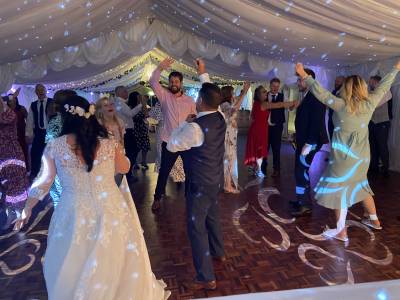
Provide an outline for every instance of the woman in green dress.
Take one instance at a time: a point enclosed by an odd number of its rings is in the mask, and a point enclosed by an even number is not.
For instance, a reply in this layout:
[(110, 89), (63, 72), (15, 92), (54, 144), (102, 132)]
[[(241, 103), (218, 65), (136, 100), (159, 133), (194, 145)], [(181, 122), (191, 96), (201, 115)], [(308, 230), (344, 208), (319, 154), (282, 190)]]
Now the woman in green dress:
[(384, 95), (390, 88), (400, 70), (400, 60), (394, 67), (382, 80), (378, 88), (372, 93), (368, 93), (367, 83), (359, 75), (353, 75), (346, 78), (338, 98), (326, 90), (315, 80), (305, 72), (302, 63), (296, 64), (296, 73), (305, 83), (318, 100), (334, 110), (333, 121), (335, 127), (332, 139), (331, 152), (329, 165), (323, 174), (315, 189), (317, 202), (323, 206), (335, 210), (337, 225), (336, 229), (329, 229), (323, 232), (324, 236), (338, 239), (342, 241), (348, 240), (345, 222), (348, 207), (362, 201), (367, 218), (361, 222), (377, 230), (382, 228), (376, 214), (376, 210), (372, 191), (368, 183), (367, 174), (370, 161), (370, 151), (368, 135), (368, 124), (375, 109), (380, 103)]

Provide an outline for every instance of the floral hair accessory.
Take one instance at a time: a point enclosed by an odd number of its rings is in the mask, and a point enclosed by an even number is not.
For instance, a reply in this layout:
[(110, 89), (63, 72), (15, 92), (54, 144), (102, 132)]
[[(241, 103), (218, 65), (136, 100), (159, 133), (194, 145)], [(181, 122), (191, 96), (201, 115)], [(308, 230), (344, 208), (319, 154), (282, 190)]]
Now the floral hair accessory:
[(81, 117), (85, 117), (87, 119), (91, 116), (95, 114), (95, 107), (92, 103), (89, 107), (89, 111), (87, 113), (82, 107), (78, 106), (71, 106), (67, 104), (64, 105), (65, 110), (73, 115), (77, 115)]

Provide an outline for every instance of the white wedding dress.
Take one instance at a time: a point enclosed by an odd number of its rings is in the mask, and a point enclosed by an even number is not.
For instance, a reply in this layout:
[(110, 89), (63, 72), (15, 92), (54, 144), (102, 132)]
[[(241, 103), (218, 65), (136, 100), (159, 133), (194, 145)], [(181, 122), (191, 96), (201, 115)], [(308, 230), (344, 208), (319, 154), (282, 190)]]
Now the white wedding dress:
[(87, 173), (86, 167), (74, 153), (66, 140), (66, 135), (52, 141), (47, 145), (42, 161), (42, 171), (35, 181), (30, 192), (30, 196), (42, 200), (48, 192), (57, 173), (62, 187), (62, 195), (51, 219), (44, 262), (44, 273), (49, 300), (115, 300), (162, 300), (169, 297), (170, 292), (163, 290), (166, 286), (163, 281), (159, 281), (153, 276), (141, 225), (125, 178), (119, 189), (114, 180), (114, 163), (116, 144), (111, 138), (101, 140), (92, 171)]

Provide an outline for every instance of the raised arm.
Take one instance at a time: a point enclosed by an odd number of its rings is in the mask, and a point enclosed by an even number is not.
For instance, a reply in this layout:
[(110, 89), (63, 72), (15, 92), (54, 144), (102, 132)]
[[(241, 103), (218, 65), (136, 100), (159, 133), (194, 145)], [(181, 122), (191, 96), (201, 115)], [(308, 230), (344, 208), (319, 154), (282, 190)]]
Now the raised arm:
[(209, 75), (206, 71), (205, 63), (201, 58), (197, 58), (195, 61), (196, 66), (199, 79), (201, 83), (211, 82), (209, 76)]
[(240, 94), (235, 100), (233, 106), (233, 107), (235, 110), (239, 110), (242, 103), (250, 87), (250, 82), (246, 81), (244, 84), (243, 88)]
[(318, 100), (332, 109), (336, 111), (344, 109), (345, 104), (344, 100), (334, 95), (329, 91), (325, 89), (320, 85), (318, 81), (314, 79), (305, 72), (302, 64), (297, 62), (296, 67), (296, 72), (301, 79), (304, 80), (307, 86), (311, 92)]
[(34, 181), (31, 187), (28, 195), (28, 199), (21, 215), (18, 219), (14, 227), (14, 230), (19, 230), (28, 222), (31, 215), (32, 210), (39, 201), (43, 200), (48, 193), (54, 181), (56, 174), (56, 167), (53, 154), (53, 142), (55, 141), (50, 141), (47, 145), (44, 151), (42, 158), (41, 169), (39, 174)]
[(117, 111), (122, 114), (132, 118), (138, 114), (142, 109), (142, 104), (137, 105), (137, 106), (132, 109), (125, 103), (121, 101), (119, 101), (116, 106)]
[[(389, 73), (385, 75), (374, 92), (369, 95), (369, 99), (373, 104), (374, 106), (378, 106), (384, 96), (389, 90), (397, 75), (400, 70), (400, 61), (397, 62), (397, 63)], [(387, 101), (389, 100), (391, 99), (387, 99)]]
[(155, 94), (160, 102), (161, 103), (164, 101), (168, 92), (165, 88), (163, 88), (159, 82), (160, 80), (161, 73), (162, 71), (167, 69), (172, 65), (174, 61), (173, 59), (168, 57), (169, 58), (164, 59), (159, 65), (153, 72), (149, 80), (150, 85), (152, 88)]
[(278, 102), (274, 103), (266, 101), (265, 101), (261, 103), (261, 110), (266, 110), (284, 108), (289, 108), (294, 107), (297, 103), (299, 101), (282, 102)]
[(380, 106), (384, 104), (390, 100), (392, 99), (392, 94), (390, 90), (383, 96), (383, 97), (380, 102), (379, 102), (377, 106), (379, 107)]

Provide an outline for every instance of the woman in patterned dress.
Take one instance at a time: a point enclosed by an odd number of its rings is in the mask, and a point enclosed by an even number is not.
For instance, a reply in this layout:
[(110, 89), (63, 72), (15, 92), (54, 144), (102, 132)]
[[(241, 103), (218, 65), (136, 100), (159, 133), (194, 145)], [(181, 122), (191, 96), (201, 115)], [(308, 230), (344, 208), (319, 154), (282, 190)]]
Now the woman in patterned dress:
[(353, 75), (346, 78), (340, 93), (340, 97), (335, 96), (321, 86), (318, 82), (306, 74), (301, 63), (296, 64), (296, 72), (319, 101), (334, 110), (332, 121), (335, 127), (331, 145), (330, 161), (315, 189), (317, 202), (324, 207), (335, 210), (337, 228), (324, 231), (323, 235), (343, 241), (348, 241), (347, 232), (345, 222), (348, 208), (359, 202), (363, 202), (365, 213), (369, 216), (361, 222), (375, 229), (382, 229), (380, 222), (376, 214), (376, 209), (373, 197), (373, 193), (368, 183), (367, 174), (370, 162), (370, 151), (368, 135), (368, 124), (376, 107), (382, 104), (382, 97), (388, 92), (400, 69), (400, 60), (394, 67), (382, 80), (373, 93), (368, 93), (368, 87), (365, 81), (358, 75)]
[(29, 171), (29, 165), (28, 146), (26, 142), (25, 133), (27, 115), (28, 115), (27, 111), (25, 107), (19, 104), (18, 97), (14, 97), (11, 95), (9, 95), (7, 103), (11, 110), (13, 110), (17, 117), (17, 128), (18, 140), (21, 146), (22, 150), (24, 154), (26, 166), (27, 166), (27, 170)]
[[(147, 103), (143, 100), (146, 99), (136, 91), (130, 94), (127, 104), (132, 108), (136, 107), (137, 105), (142, 104), (142, 111), (133, 117), (134, 124), (134, 128), (133, 130), (136, 142), (137, 152), (135, 156), (136, 159), (140, 151), (142, 154), (142, 160), (141, 164), (143, 169), (148, 170), (147, 159), (147, 154), (150, 150), (150, 141), (148, 131), (149, 131), (147, 122), (146, 121), (148, 114)], [(138, 169), (140, 168), (136, 162), (134, 169)]]
[(223, 99), (223, 102), (220, 107), (225, 117), (227, 128), (225, 138), (224, 170), (224, 191), (228, 193), (239, 193), (238, 176), (237, 149), (237, 113), (250, 86), (250, 82), (246, 82), (239, 96), (240, 97), (234, 97), (234, 88), (231, 86), (226, 86), (222, 87), (221, 91)]
[[(27, 193), (29, 183), (27, 178), (27, 174), (25, 162), (25, 157), (18, 139), (17, 128), (17, 115), (9, 108), (4, 100), (0, 96), (0, 175), (1, 197), (1, 205), (7, 216), (7, 220), (2, 229), (7, 229), (15, 218), (19, 215), (23, 208), (27, 199), (28, 194)], [(9, 97), (17, 97), (19, 90), (15, 94)]]
[[(163, 126), (163, 119), (162, 115), (161, 106), (158, 101), (151, 109), (149, 113), (149, 117), (159, 122), (158, 123), (156, 129), (156, 141), (157, 153), (155, 161), (155, 166), (154, 171), (158, 173), (161, 165), (161, 149), (162, 141), (160, 136)], [(180, 183), (185, 182), (185, 175), (183, 167), (183, 162), (180, 156), (178, 157), (172, 169), (171, 168), (170, 176), (175, 183)]]

